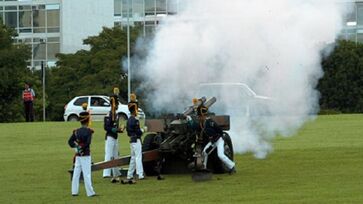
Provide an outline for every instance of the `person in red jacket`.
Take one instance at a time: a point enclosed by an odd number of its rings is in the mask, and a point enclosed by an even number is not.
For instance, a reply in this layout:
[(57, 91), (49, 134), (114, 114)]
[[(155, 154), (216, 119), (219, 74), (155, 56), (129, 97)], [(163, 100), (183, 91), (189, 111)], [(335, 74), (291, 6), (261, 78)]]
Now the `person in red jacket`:
[(24, 105), (25, 113), (25, 117), (27, 122), (31, 122), (34, 121), (34, 117), (33, 102), (35, 98), (35, 93), (33, 89), (31, 88), (30, 84), (26, 82), (25, 85), (25, 89), (23, 90), (22, 97)]

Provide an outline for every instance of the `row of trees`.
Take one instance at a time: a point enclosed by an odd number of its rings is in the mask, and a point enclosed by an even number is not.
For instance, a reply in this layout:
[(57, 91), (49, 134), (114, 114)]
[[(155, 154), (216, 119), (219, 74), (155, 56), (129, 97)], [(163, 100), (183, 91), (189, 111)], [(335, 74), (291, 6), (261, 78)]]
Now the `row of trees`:
[(330, 110), (347, 113), (363, 113), (363, 44), (357, 43), (350, 41), (339, 41), (337, 45), (329, 56), (323, 58), (322, 65), (324, 72), (324, 77), (319, 81), (318, 88), (321, 94), (320, 104), (321, 110)]
[[(48, 118), (52, 120), (63, 120), (64, 105), (75, 96), (96, 94), (99, 95), (110, 95), (114, 86), (120, 87), (121, 95), (123, 100), (127, 101), (127, 77), (123, 70), (122, 65), (123, 58), (127, 55), (127, 33), (118, 26), (113, 28), (103, 28), (103, 31), (97, 36), (90, 37), (84, 40), (84, 44), (89, 45), (91, 50), (81, 50), (73, 54), (58, 54), (57, 57), (59, 60), (56, 67), (49, 69), (47, 89), (49, 103), (47, 108)], [(131, 47), (134, 47), (138, 35), (141, 30), (135, 26), (131, 31), (130, 37)]]
[(8, 29), (4, 24), (0, 24), (0, 90), (0, 121), (5, 122), (12, 121), (16, 121), (22, 118), (23, 109), (22, 105), (19, 99), (19, 93), (24, 86), (24, 81), (26, 81), (31, 74), (30, 70), (26, 68), (26, 60), (30, 58), (30, 50), (27, 46), (23, 45), (13, 45), (12, 38), (16, 36), (16, 32), (12, 29)]
[[(89, 45), (91, 50), (81, 50), (73, 54), (57, 54), (58, 61), (56, 67), (46, 68), (46, 112), (47, 120), (63, 120), (64, 107), (74, 96), (95, 94), (104, 95), (110, 95), (114, 86), (120, 87), (121, 93), (121, 100), (127, 102), (127, 75), (124, 73), (122, 63), (127, 53), (127, 33), (119, 27), (112, 28), (103, 28), (102, 32), (97, 36), (93, 36), (84, 40), (84, 44)], [(31, 70), (26, 67), (27, 61), (31, 56), (31, 52), (28, 46), (21, 44), (13, 44), (13, 38), (17, 36), (15, 31), (1, 24), (0, 37), (0, 73), (2, 78), (0, 81), (0, 122), (24, 121), (24, 113), (21, 95), (25, 82), (30, 82), (36, 93), (36, 99), (34, 105), (36, 120), (42, 120), (42, 88), (41, 71)], [(139, 26), (131, 28), (131, 47), (135, 47), (136, 40), (142, 30)], [(131, 55), (134, 51), (135, 50), (131, 50)]]
[[(81, 50), (73, 54), (57, 54), (59, 60), (56, 67), (46, 69), (46, 111), (48, 120), (63, 120), (64, 105), (73, 97), (79, 95), (101, 94), (110, 95), (113, 86), (120, 87), (122, 100), (126, 103), (127, 97), (127, 77), (122, 68), (122, 62), (127, 54), (127, 33), (119, 27), (106, 28), (97, 36), (90, 37), (84, 40), (84, 44), (89, 45), (91, 50)], [(363, 44), (346, 41), (339, 41), (330, 55), (322, 58), (322, 64), (325, 74), (319, 83), (318, 88), (321, 93), (320, 105), (323, 110), (334, 110), (344, 112), (363, 112)], [(41, 88), (42, 88), (40, 71), (31, 71), (26, 66), (26, 62), (30, 57), (30, 49), (25, 45), (11, 43), (17, 32), (1, 24), (0, 37), (0, 110), (0, 122), (24, 121), (21, 93), (25, 81), (32, 83), (38, 98), (35, 103), (36, 117), (40, 121), (42, 113)], [(135, 26), (131, 31), (131, 47), (134, 48), (141, 29)], [(140, 54), (140, 50), (132, 50), (131, 54)], [(133, 79), (133, 84), (138, 84), (139, 82)]]

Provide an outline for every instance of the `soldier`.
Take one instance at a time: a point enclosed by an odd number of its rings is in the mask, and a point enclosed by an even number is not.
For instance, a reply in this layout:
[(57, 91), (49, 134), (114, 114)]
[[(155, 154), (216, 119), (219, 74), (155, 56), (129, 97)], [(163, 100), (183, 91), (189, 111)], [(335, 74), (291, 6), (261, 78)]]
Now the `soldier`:
[[(113, 159), (117, 159), (118, 157), (119, 152), (118, 137), (118, 133), (122, 133), (123, 129), (118, 127), (119, 125), (119, 119), (117, 113), (118, 106), (119, 100), (118, 101), (119, 90), (116, 86), (113, 89), (113, 94), (110, 98), (111, 102), (111, 109), (109, 113), (104, 119), (104, 130), (106, 131), (105, 142), (105, 161), (109, 161)], [(119, 168), (115, 167), (111, 169), (104, 169), (103, 174), (103, 178), (107, 178), (111, 177), (111, 171), (112, 169), (112, 173), (113, 177), (111, 180), (112, 183), (118, 182), (119, 180), (120, 173)]]
[(236, 172), (235, 167), (235, 163), (228, 158), (224, 153), (224, 140), (222, 136), (223, 132), (216, 122), (211, 119), (207, 117), (208, 108), (207, 108), (203, 104), (199, 105), (197, 109), (197, 113), (199, 120), (199, 130), (203, 135), (203, 136), (208, 138), (210, 140), (209, 141), (203, 150), (204, 162), (203, 160), (204, 168), (207, 168), (208, 154), (206, 151), (211, 147), (216, 147), (217, 149), (217, 153), (220, 160), (226, 165), (229, 170), (230, 175), (231, 174)]
[(112, 121), (116, 121), (117, 119), (117, 112), (119, 100), (118, 94), (119, 96), (119, 89), (116, 87), (113, 88), (113, 93), (110, 97), (111, 107), (112, 117)]
[(127, 179), (126, 181), (122, 181), (122, 183), (127, 183), (131, 184), (135, 183), (134, 179), (134, 175), (135, 169), (136, 167), (136, 174), (138, 175), (138, 179), (140, 180), (144, 179), (144, 176), (142, 160), (142, 154), (141, 137), (143, 132), (140, 127), (139, 121), (136, 117), (137, 115), (138, 105), (136, 99), (136, 95), (131, 93), (130, 97), (130, 101), (128, 105), (129, 110), (131, 114), (127, 122), (127, 133), (130, 138), (130, 142), (131, 156), (129, 167), (127, 175)]
[[(105, 161), (109, 161), (113, 159), (117, 159), (118, 157), (119, 150), (118, 139), (118, 133), (122, 133), (124, 129), (116, 127), (118, 126), (117, 121), (112, 120), (113, 116), (112, 111), (110, 111), (110, 112), (104, 119), (104, 130), (106, 131), (105, 142)], [(119, 170), (117, 167), (113, 167), (115, 168), (109, 169), (104, 169), (103, 174), (103, 178), (107, 178), (111, 177), (111, 169), (113, 177), (111, 180), (112, 184), (119, 181), (119, 176), (121, 175)]]
[(72, 196), (78, 196), (79, 192), (79, 182), (81, 171), (83, 174), (85, 187), (87, 196), (91, 197), (96, 195), (94, 191), (92, 186), (91, 175), (91, 164), (90, 147), (92, 136), (94, 131), (88, 127), (89, 122), (90, 118), (90, 114), (87, 112), (81, 112), (79, 118), (81, 124), (81, 128), (74, 130), (71, 136), (68, 141), (69, 146), (77, 149), (76, 154), (75, 161), (75, 165), (73, 173), (72, 182)]

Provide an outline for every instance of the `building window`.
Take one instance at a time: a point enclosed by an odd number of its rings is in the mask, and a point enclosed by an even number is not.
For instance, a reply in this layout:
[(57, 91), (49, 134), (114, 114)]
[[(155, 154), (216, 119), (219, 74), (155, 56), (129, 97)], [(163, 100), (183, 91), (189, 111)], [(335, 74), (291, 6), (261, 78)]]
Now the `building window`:
[(122, 1), (123, 0), (114, 0), (114, 16), (121, 16), (121, 9), (122, 3), (121, 5)]
[(4, 20), (5, 24), (6, 25), (13, 28), (17, 28), (18, 27), (17, 18), (17, 12), (5, 12), (5, 16)]
[(18, 42), (21, 43), (30, 44), (30, 46), (32, 42), (32, 38), (22, 38), (18, 39)]
[[(351, 11), (345, 15), (345, 21), (347, 26), (351, 26), (355, 24), (356, 24), (357, 21), (356, 16), (357, 16), (356, 13), (356, 5), (354, 4), (350, 6), (354, 7), (354, 9), (351, 9)], [(347, 4), (352, 4), (350, 3), (349, 3)]]
[(363, 4), (357, 4), (357, 25), (359, 26), (363, 26)]
[(133, 18), (137, 20), (139, 18), (145, 17), (144, 16), (144, 3), (143, 1), (145, 0), (133, 0), (133, 6), (132, 4), (133, 10), (132, 8), (133, 12)]
[(47, 27), (59, 27), (60, 25), (59, 10), (47, 10)]
[(48, 43), (47, 46), (48, 46), (47, 49), (47, 59), (50, 60), (56, 60), (56, 54), (60, 52), (60, 44), (58, 43)]
[(133, 13), (132, 7), (131, 0), (122, 0), (122, 17), (127, 18), (128, 13), (129, 15), (129, 17), (132, 18), (132, 11)]
[(19, 10), (30, 10), (31, 12), (31, 6), (27, 5), (22, 5), (24, 6), (19, 6)]
[(34, 60), (45, 60), (46, 58), (46, 44), (44, 43), (35, 43), (33, 46), (33, 56)]
[(155, 11), (156, 9), (156, 14), (166, 14), (166, 0), (156, 0), (156, 7)]
[(43, 27), (47, 26), (45, 24), (45, 10), (33, 10), (33, 27)]
[(177, 0), (168, 0), (167, 5), (167, 10), (168, 14), (171, 14), (172, 15), (177, 13), (178, 9), (178, 4)]
[(60, 38), (58, 37), (49, 37), (48, 39), (47, 37), (47, 42), (51, 43), (52, 42), (60, 42)]
[(60, 5), (58, 4), (47, 4), (46, 6), (45, 4), (45, 9), (48, 10), (59, 10), (60, 9)]
[(17, 6), (5, 6), (5, 10), (8, 11), (16, 11), (17, 10)]
[(145, 0), (145, 15), (156, 15), (155, 12), (155, 0)]
[(32, 25), (31, 18), (32, 20), (31, 15), (32, 15), (31, 11), (19, 11), (19, 27), (22, 28), (31, 28)]

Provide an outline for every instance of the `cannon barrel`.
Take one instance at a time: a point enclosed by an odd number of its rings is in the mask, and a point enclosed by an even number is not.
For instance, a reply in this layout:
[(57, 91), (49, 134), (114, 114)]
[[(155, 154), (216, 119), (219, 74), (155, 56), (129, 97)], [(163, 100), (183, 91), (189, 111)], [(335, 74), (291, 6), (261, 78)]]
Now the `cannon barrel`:
[(194, 108), (200, 106), (203, 102), (205, 107), (206, 106), (208, 108), (213, 105), (216, 101), (216, 99), (217, 98), (213, 97), (207, 100), (205, 99), (207, 98), (203, 97), (202, 100), (198, 101), (194, 106), (189, 106), (183, 113), (184, 116), (186, 116), (190, 114), (194, 111)]
[(211, 97), (213, 98), (208, 99), (205, 103), (204, 105), (208, 108), (212, 106), (216, 101), (217, 99), (215, 97)]

